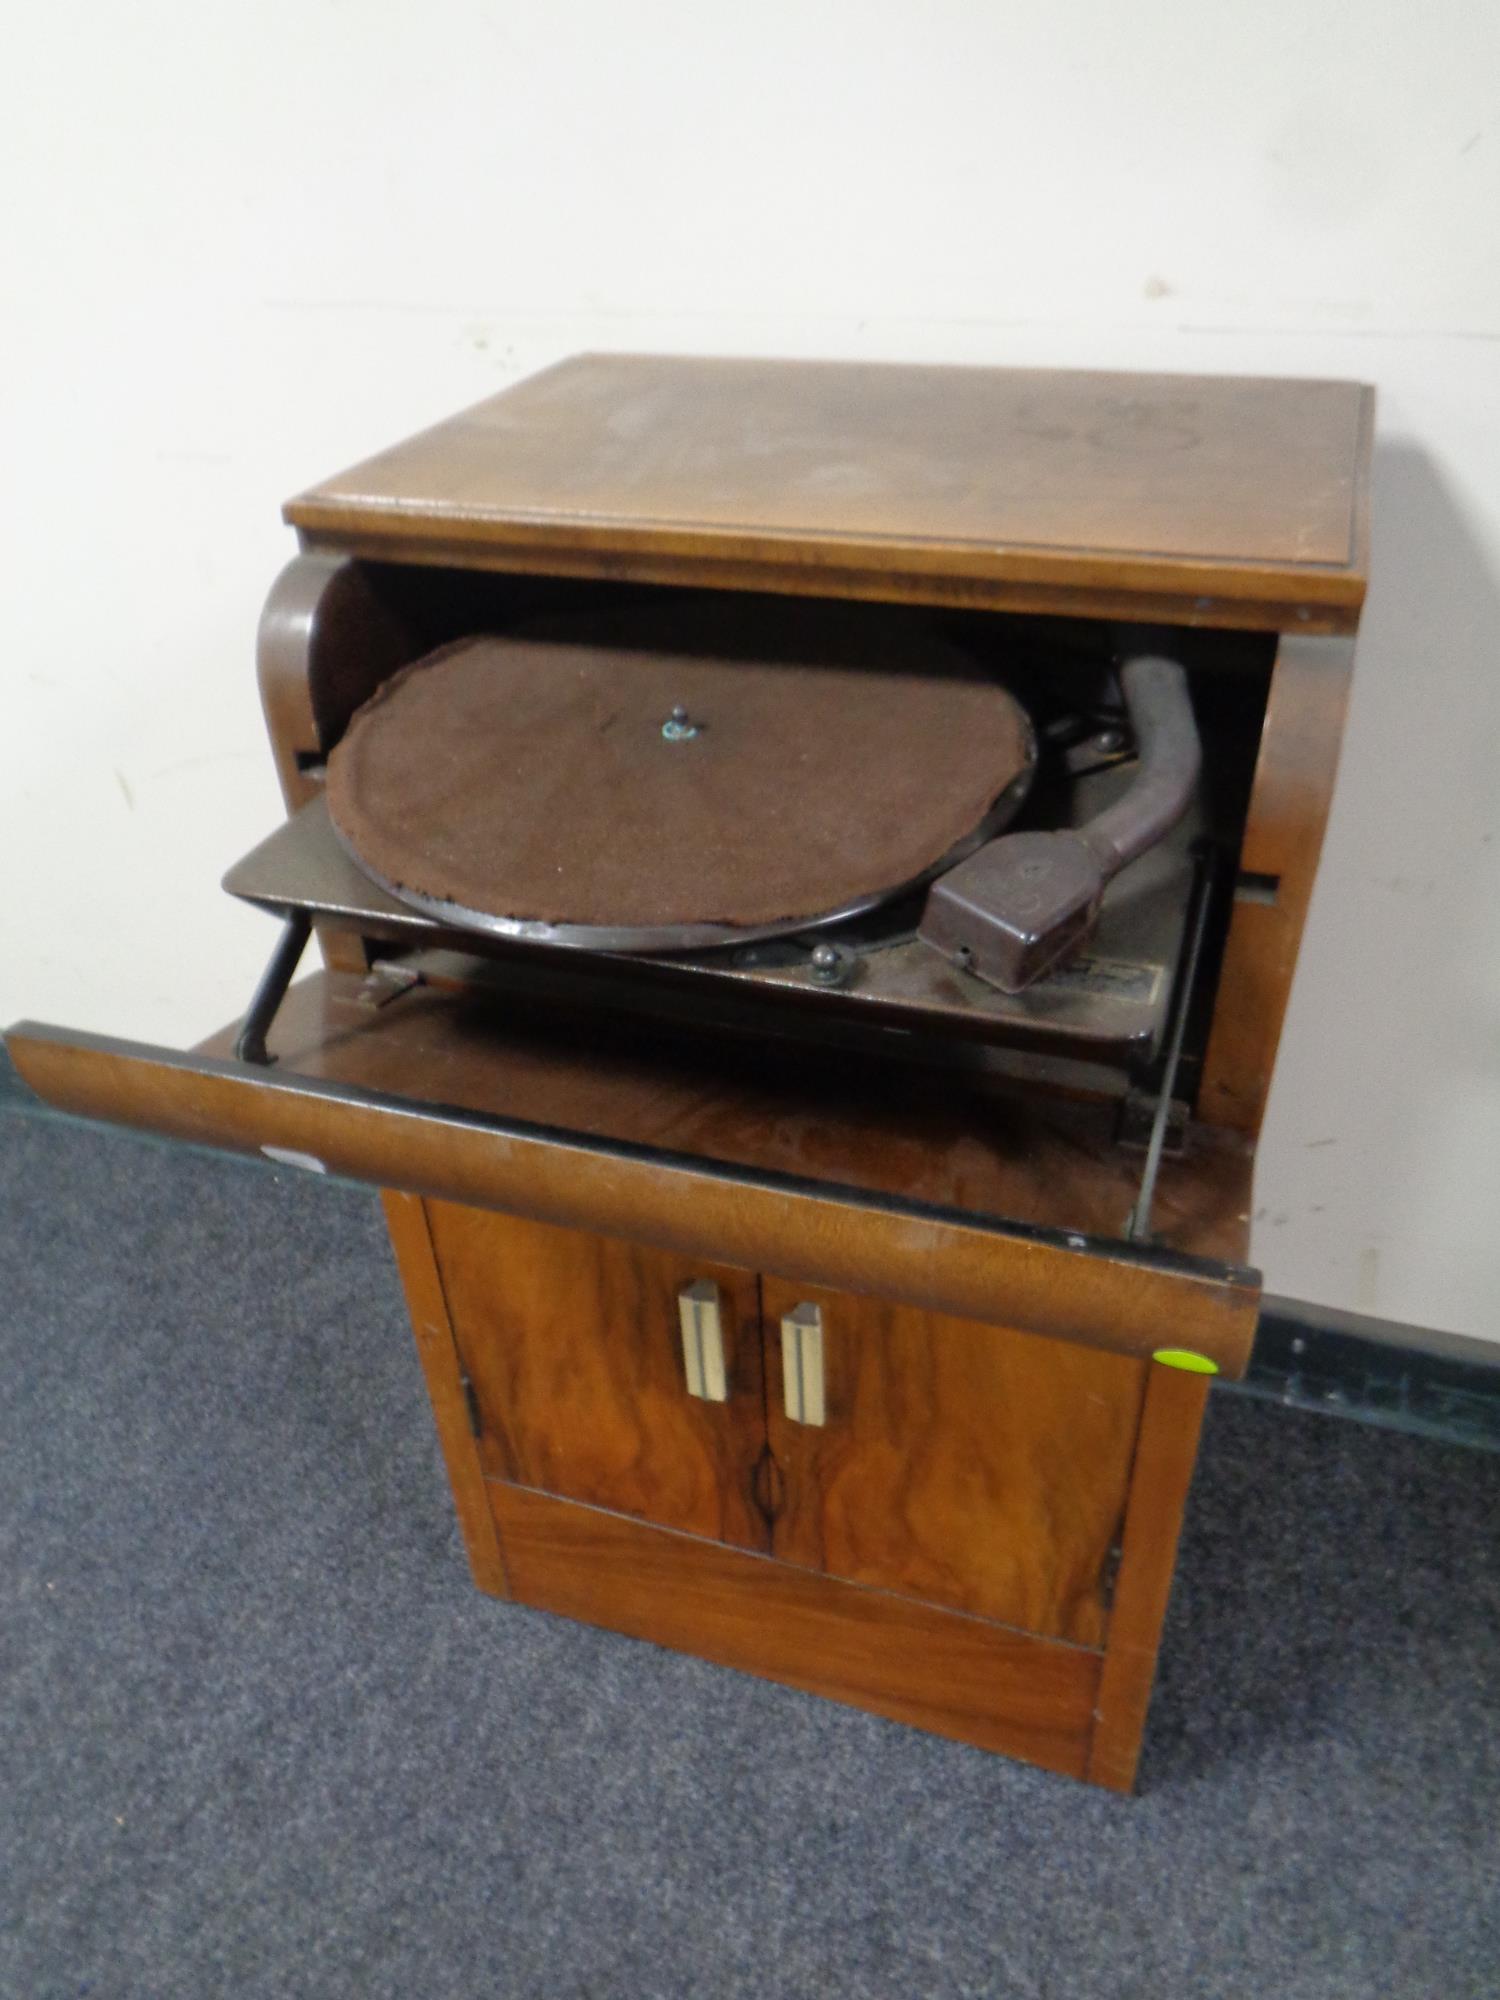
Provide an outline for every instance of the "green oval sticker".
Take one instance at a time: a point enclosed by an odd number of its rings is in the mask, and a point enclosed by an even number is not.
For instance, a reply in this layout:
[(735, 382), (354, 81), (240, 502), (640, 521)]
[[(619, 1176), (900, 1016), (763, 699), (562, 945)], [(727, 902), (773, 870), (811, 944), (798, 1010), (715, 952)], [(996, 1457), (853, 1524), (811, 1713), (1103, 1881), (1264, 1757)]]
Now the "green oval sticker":
[(1176, 1348), (1161, 1348), (1153, 1352), (1152, 1359), (1160, 1364), (1187, 1372), (1214, 1376), (1219, 1372), (1218, 1364), (1208, 1357), (1191, 1350)]

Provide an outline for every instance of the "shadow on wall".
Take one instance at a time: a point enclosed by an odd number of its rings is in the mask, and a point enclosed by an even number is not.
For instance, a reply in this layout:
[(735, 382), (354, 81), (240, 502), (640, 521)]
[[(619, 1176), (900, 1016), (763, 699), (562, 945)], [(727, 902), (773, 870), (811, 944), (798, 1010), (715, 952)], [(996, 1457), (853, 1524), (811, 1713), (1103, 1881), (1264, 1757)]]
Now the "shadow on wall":
[(1500, 942), (1500, 796), (1495, 767), (1500, 737), (1500, 587), (1444, 476), (1420, 448), (1399, 440), (1376, 448), (1371, 576), (1338, 789), (1276, 1079), (1261, 1170), (1255, 1249), (1272, 1289), (1413, 1324), (1500, 1336)]

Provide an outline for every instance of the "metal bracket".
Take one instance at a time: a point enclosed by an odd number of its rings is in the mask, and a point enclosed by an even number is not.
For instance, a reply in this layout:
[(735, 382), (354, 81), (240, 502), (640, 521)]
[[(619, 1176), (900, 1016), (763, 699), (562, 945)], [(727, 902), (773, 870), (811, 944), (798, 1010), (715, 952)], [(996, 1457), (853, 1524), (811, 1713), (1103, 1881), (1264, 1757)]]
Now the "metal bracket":
[(468, 1372), (460, 1367), (460, 1383), (470, 1430), (474, 1440), (479, 1441), (483, 1436), (483, 1415), (476, 1388)]
[[(1114, 1135), (1115, 1144), (1125, 1150), (1144, 1152), (1148, 1147), (1159, 1109), (1160, 1095), (1131, 1087), (1119, 1104)], [(1182, 1099), (1174, 1096), (1169, 1106), (1164, 1151), (1168, 1157), (1181, 1157), (1185, 1155), (1191, 1107)]]

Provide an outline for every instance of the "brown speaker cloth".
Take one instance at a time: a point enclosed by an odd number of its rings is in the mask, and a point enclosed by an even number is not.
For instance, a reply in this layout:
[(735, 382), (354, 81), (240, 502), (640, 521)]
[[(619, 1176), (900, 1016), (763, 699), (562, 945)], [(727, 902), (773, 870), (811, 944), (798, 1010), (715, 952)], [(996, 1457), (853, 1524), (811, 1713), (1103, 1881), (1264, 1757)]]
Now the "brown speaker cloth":
[[(723, 600), (536, 623), (523, 632), (458, 640), (401, 671), (359, 710), (328, 762), (328, 804), (338, 830), (368, 867), (392, 886), (504, 918), (607, 927), (719, 924), (749, 927), (815, 917), (895, 890), (925, 873), (971, 832), (1035, 756), (1031, 726), (1020, 704), (958, 649), (888, 613), (788, 601), (729, 616)], [(662, 727), (679, 705), (699, 732), (688, 741), (667, 740)]]

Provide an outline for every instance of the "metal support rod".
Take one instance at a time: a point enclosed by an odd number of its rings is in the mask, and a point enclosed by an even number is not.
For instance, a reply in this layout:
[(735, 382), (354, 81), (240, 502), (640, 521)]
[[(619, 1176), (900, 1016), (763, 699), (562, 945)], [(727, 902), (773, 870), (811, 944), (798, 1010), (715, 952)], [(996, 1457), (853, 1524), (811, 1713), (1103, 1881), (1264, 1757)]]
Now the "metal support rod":
[(280, 937), (253, 995), (234, 1045), (234, 1055), (239, 1060), (263, 1066), (271, 1062), (266, 1043), (266, 1035), (296, 970), (310, 935), (311, 919), (305, 912), (295, 911), (287, 915)]
[(1173, 1094), (1210, 906), (1213, 872), (1210, 858), (1206, 850), (1200, 858), (1180, 987), (1168, 1044), (1159, 1096), (1151, 1128), (1138, 1198), (1126, 1222), (1126, 1240), (1137, 1242), (1149, 1241), (1151, 1209), (1165, 1140)]

